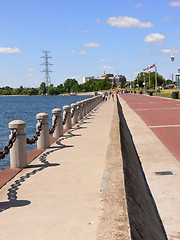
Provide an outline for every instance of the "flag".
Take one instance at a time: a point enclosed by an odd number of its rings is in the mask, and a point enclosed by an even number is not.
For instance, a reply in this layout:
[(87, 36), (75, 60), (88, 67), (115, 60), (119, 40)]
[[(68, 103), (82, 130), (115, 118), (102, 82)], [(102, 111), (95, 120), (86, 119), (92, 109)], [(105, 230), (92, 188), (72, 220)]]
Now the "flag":
[(148, 67), (144, 69), (142, 70), (144, 71), (149, 70), (149, 67)]
[(150, 69), (154, 67), (156, 67), (156, 65), (154, 63), (151, 67), (150, 65)]

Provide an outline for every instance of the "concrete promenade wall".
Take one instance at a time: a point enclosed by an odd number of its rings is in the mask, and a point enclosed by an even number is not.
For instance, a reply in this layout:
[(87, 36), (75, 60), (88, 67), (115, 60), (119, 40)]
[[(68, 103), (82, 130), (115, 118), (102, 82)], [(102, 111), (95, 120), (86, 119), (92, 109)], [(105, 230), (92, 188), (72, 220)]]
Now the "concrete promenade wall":
[(139, 240), (143, 239), (147, 240), (162, 239), (160, 240), (167, 239), (166, 234), (159, 215), (153, 198), (150, 191), (137, 153), (133, 142), (132, 137), (125, 120), (120, 103), (118, 102), (118, 108), (120, 120), (121, 145), (124, 169), (125, 185), (127, 202), (129, 219), (130, 223), (131, 232), (131, 236), (133, 240)]

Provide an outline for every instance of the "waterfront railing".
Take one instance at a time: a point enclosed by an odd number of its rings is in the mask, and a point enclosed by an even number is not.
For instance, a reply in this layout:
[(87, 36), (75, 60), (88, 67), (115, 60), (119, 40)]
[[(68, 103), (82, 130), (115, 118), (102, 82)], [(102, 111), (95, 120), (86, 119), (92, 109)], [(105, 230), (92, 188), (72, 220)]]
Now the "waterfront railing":
[(63, 106), (63, 118), (62, 115), (62, 110), (58, 108), (52, 110), (53, 117), (52, 118), (52, 127), (50, 130), (48, 122), (49, 115), (46, 113), (38, 113), (36, 116), (37, 122), (35, 136), (31, 139), (27, 138), (24, 129), (26, 125), (25, 121), (19, 120), (14, 120), (9, 123), (9, 127), (11, 130), (11, 132), (8, 143), (3, 149), (0, 153), (0, 159), (4, 159), (6, 155), (10, 153), (10, 168), (15, 169), (19, 168), (21, 169), (27, 167), (28, 163), (27, 162), (27, 144), (35, 144), (37, 141), (37, 149), (47, 149), (50, 145), (50, 134), (53, 134), (53, 137), (56, 138), (62, 137), (64, 132), (72, 128), (76, 124), (80, 121), (91, 111), (98, 105), (102, 102), (102, 97), (103, 96), (100, 95), (78, 102), (71, 104), (71, 106), (67, 105)]

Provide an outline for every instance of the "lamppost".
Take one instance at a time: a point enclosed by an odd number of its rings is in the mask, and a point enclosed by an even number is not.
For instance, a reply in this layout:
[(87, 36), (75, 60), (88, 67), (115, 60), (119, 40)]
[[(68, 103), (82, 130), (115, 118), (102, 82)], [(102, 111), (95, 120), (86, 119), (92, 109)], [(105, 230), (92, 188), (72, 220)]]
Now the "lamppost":
[(139, 75), (138, 73), (137, 84), (136, 86), (138, 87), (138, 92), (139, 90)]
[(145, 79), (145, 73), (143, 72), (144, 81), (143, 86), (144, 84), (144, 95), (145, 93), (145, 84), (146, 86)]
[[(174, 59), (174, 55), (173, 55), (176, 50), (180, 50), (180, 48), (173, 48), (171, 52), (171, 60), (173, 63)], [(174, 79), (173, 78), (173, 72), (172, 75), (172, 84)]]

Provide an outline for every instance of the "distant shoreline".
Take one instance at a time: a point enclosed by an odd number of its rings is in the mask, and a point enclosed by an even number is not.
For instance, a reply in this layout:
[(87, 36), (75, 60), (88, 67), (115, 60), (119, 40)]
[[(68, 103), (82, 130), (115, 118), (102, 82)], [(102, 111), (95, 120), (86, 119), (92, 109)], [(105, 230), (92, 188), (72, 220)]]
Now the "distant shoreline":
[(53, 95), (0, 95), (0, 97), (7, 96), (83, 96), (94, 95), (94, 92), (84, 92), (80, 93), (72, 94), (74, 93), (70, 94), (72, 93), (63, 93), (65, 94), (61, 93), (63, 94)]
[(94, 95), (94, 92), (82, 92), (78, 93), (74, 93), (76, 94), (70, 93), (59, 94), (59, 95), (64, 96), (83, 96), (90, 95)]

